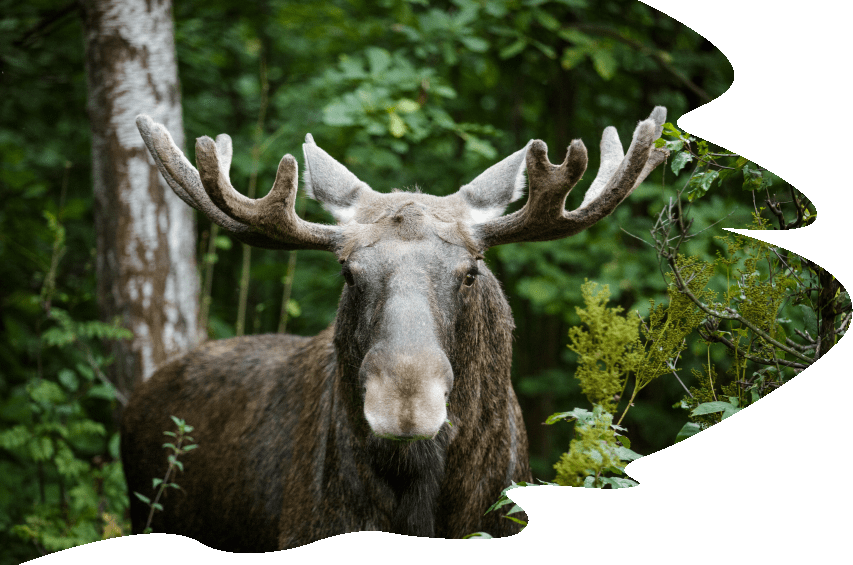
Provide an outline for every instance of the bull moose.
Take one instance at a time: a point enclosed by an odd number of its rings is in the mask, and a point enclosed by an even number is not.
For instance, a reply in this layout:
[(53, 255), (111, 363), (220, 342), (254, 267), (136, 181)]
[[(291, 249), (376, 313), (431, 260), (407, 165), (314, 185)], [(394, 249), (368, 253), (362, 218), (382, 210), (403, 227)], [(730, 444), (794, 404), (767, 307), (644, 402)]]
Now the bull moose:
[[(135, 390), (121, 424), (121, 452), (129, 491), (152, 495), (152, 478), (163, 476), (167, 463), (162, 432), (172, 427), (170, 415), (186, 419), (200, 448), (183, 456), (182, 491), (171, 491), (151, 524), (154, 531), (186, 535), (219, 550), (255, 552), (292, 548), (341, 533), (370, 530), (455, 539), (480, 530), (502, 537), (518, 532), (519, 526), (496, 512), (483, 514), (511, 481), (530, 481), (526, 430), (510, 378), (513, 317), (499, 283), (482, 260), (485, 249), (515, 242), (553, 240), (577, 234), (611, 213), (668, 154), (655, 146), (667, 113), (659, 106), (636, 129), (626, 155), (614, 127), (603, 130), (600, 168), (579, 209), (565, 211), (565, 198), (587, 168), (587, 151), (581, 140), (573, 140), (560, 167), (548, 162), (546, 143), (535, 139), (449, 196), (439, 197), (414, 191), (376, 192), (319, 147), (308, 133), (304, 146), (306, 195), (319, 201), (336, 220), (336, 225), (311, 224), (296, 215), (297, 162), (289, 153), (280, 161), (273, 187), (266, 197), (251, 200), (237, 192), (230, 183), (231, 139), (226, 135), (196, 141), (197, 171), (175, 145), (166, 128), (141, 114), (136, 123), (159, 170), (179, 197), (244, 243), (264, 248), (328, 250), (337, 256), (345, 282), (335, 321), (317, 336), (257, 335), (208, 342), (166, 364)], [(134, 533), (142, 532), (150, 510), (132, 495), (130, 511)], [(524, 194), (526, 169), (530, 195), (522, 208), (504, 217), (505, 208)]]

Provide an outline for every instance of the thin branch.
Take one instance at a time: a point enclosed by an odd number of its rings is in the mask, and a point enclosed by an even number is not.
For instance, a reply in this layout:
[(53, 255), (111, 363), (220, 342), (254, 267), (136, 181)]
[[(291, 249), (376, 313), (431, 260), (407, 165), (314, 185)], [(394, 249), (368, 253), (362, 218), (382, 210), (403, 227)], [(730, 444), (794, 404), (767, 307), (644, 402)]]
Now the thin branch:
[(572, 28), (589, 32), (599, 35), (609, 37), (628, 45), (643, 54), (653, 59), (661, 69), (668, 73), (682, 83), (693, 92), (705, 103), (710, 102), (713, 98), (705, 91), (677, 69), (662, 55), (662, 51), (656, 50), (649, 47), (640, 42), (627, 37), (615, 30), (610, 28), (594, 24), (587, 24), (579, 23), (566, 26)]
[(796, 328), (794, 328), (795, 333), (811, 344), (816, 344), (817, 342), (810, 335), (807, 330), (804, 332)]
[(630, 236), (651, 247), (655, 247), (654, 245), (646, 241), (642, 238), (636, 235), (629, 232), (620, 226), (620, 230), (626, 234)]
[(71, 15), (78, 11), (81, 5), (77, 0), (73, 0), (63, 7), (47, 12), (38, 23), (24, 34), (20, 39), (16, 40), (11, 44), (15, 47), (27, 47), (27, 44), (31, 38), (38, 37), (44, 31), (52, 25), (60, 21), (67, 16)]

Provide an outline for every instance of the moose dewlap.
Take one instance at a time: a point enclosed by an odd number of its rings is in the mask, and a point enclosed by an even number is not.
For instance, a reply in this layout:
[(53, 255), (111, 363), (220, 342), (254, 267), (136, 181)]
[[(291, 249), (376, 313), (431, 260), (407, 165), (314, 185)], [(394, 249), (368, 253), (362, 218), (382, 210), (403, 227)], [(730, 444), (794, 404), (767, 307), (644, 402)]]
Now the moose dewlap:
[[(254, 552), (291, 548), (345, 532), (376, 530), (420, 536), (456, 538), (481, 530), (500, 537), (517, 532), (519, 525), (487, 509), (511, 481), (529, 481), (527, 437), (519, 406), (510, 381), (512, 315), (499, 284), (482, 260), (487, 247), (514, 242), (554, 240), (576, 234), (609, 214), (667, 155), (654, 147), (667, 114), (659, 106), (638, 125), (626, 155), (613, 127), (605, 129), (601, 144), (601, 166), (579, 209), (565, 211), (565, 197), (587, 168), (587, 152), (581, 140), (573, 141), (563, 164), (555, 167), (548, 161), (546, 144), (536, 139), (447, 197), (405, 192), (376, 193), (306, 136), (304, 181), (307, 195), (318, 200), (335, 218), (337, 225), (312, 224), (296, 216), (297, 162), (290, 154), (281, 159), (273, 189), (257, 201), (241, 195), (230, 185), (231, 139), (226, 135), (196, 140), (197, 169), (188, 162), (163, 126), (141, 114), (136, 123), (164, 178), (179, 197), (246, 244), (273, 249), (324, 249), (337, 255), (345, 282), (335, 322), (317, 336), (261, 335), (209, 342), (164, 366), (136, 389), (122, 421), (122, 457), (129, 490), (153, 498), (152, 479), (163, 476), (167, 465), (163, 431), (171, 428), (171, 414), (188, 421), (199, 448), (182, 456), (184, 470), (177, 480), (183, 490), (169, 490), (151, 524), (154, 531), (185, 535), (219, 550)], [(149, 507), (131, 495), (133, 533), (144, 530)], [(529, 187), (527, 203), (519, 211), (503, 217), (506, 206), (523, 195), (526, 168)]]

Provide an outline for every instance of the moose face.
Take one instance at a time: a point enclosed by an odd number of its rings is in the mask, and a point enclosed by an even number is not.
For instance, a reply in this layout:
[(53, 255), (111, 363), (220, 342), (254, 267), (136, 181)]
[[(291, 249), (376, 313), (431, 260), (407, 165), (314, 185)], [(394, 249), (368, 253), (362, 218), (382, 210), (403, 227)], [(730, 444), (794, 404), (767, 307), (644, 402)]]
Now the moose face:
[(469, 313), (467, 309), (470, 302), (477, 300), (479, 277), (487, 271), (463, 223), (444, 221), (450, 217), (432, 208), (428, 199), (417, 193), (392, 193), (392, 200), (376, 222), (363, 217), (352, 231), (350, 245), (353, 249), (340, 258), (345, 286), (337, 323), (347, 328), (355, 362), (359, 363), (358, 380), (363, 396), (364, 416), (374, 434), (381, 437), (408, 440), (434, 437), (447, 420), (446, 405), (455, 380), (452, 364), (456, 328)]

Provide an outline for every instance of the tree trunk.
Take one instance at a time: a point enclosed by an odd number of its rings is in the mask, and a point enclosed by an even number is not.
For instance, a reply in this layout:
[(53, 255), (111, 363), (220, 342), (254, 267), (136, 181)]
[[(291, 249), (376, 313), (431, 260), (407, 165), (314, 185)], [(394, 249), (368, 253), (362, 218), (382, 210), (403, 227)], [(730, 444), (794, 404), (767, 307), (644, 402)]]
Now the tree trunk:
[(118, 389), (128, 394), (136, 382), (146, 379), (169, 357), (192, 348), (201, 338), (198, 322), (199, 284), (195, 261), (195, 231), (192, 210), (176, 196), (161, 177), (134, 123), (141, 112), (166, 125), (179, 147), (183, 146), (182, 121), (171, 5), (170, 0), (84, 0), (84, 9), (88, 110), (92, 135), (92, 163), (97, 241), (98, 302), (103, 320), (118, 318), (134, 334), (133, 339), (115, 344), (112, 376)]

